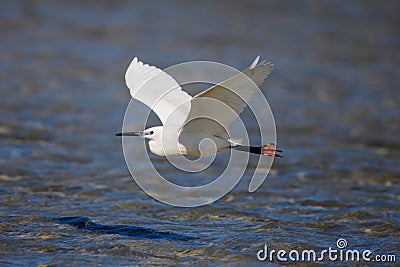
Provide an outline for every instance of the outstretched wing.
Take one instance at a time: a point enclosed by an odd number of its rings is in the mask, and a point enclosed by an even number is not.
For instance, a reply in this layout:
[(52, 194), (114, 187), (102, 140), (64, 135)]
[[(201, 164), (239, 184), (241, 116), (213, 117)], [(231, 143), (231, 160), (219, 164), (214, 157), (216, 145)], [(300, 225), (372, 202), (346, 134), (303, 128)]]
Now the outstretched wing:
[[(193, 97), (191, 105), (191, 110), (187, 119), (188, 122), (183, 130), (190, 131), (206, 131), (209, 133), (223, 137), (228, 137), (224, 128), (228, 128), (231, 123), (242, 113), (248, 102), (258, 89), (249, 79), (249, 78), (258, 86), (260, 86), (273, 69), (273, 65), (269, 62), (263, 61), (259, 63), (259, 55), (246, 70), (220, 83)], [(195, 118), (202, 115), (209, 118)], [(223, 107), (223, 103), (229, 107)], [(222, 101), (221, 105), (217, 104)], [(229, 109), (230, 112), (225, 112)], [(216, 119), (219, 123), (215, 122)]]
[(127, 87), (130, 89), (130, 93), (133, 98), (138, 100), (150, 107), (155, 112), (165, 126), (168, 118), (168, 124), (171, 125), (181, 126), (187, 117), (191, 107), (190, 101), (192, 97), (186, 93), (172, 77), (162, 70), (139, 61), (136, 56), (130, 64), (126, 72), (125, 77)]

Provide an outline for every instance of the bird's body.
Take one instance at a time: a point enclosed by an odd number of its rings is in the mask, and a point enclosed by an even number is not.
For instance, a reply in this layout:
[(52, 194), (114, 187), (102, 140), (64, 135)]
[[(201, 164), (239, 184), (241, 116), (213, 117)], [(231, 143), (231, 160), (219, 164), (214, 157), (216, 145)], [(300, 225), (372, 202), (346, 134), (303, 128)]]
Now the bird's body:
[(198, 132), (184, 132), (180, 137), (180, 142), (185, 148), (186, 152), (185, 154), (189, 156), (197, 157), (204, 156), (210, 156), (214, 154), (223, 150), (231, 148), (231, 143), (228, 141), (220, 137), (214, 135), (210, 135), (206, 133)]
[(236, 142), (231, 141), (226, 129), (239, 115), (243, 111), (253, 94), (256, 87), (249, 86), (243, 81), (250, 80), (259, 86), (272, 70), (273, 65), (267, 61), (258, 62), (259, 57), (244, 71), (219, 84), (215, 85), (201, 93), (193, 97), (187, 94), (172, 77), (165, 72), (155, 67), (144, 64), (135, 57), (128, 68), (125, 77), (127, 86), (130, 90), (131, 96), (149, 106), (159, 117), (164, 125), (149, 128), (141, 132), (127, 132), (116, 134), (120, 136), (139, 136), (149, 139), (149, 147), (151, 152), (160, 156), (186, 155), (196, 157), (209, 156), (226, 149), (235, 149), (268, 156), (281, 157), (277, 152), (282, 152), (270, 144), (259, 147), (244, 146)]
[(209, 156), (231, 147), (232, 143), (220, 137), (212, 135), (211, 136), (205, 132), (183, 132), (181, 135), (176, 127), (155, 126), (145, 130), (144, 133), (149, 132), (154, 132), (148, 137), (150, 151), (155, 154), (161, 156), (185, 155), (193, 157)]

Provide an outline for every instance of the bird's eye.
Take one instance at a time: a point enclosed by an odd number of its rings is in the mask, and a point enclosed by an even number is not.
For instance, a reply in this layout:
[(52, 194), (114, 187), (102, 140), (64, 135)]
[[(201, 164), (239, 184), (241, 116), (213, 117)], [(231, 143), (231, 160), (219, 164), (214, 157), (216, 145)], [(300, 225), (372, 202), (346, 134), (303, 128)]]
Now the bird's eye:
[(150, 135), (152, 135), (154, 132), (155, 131), (150, 131)]

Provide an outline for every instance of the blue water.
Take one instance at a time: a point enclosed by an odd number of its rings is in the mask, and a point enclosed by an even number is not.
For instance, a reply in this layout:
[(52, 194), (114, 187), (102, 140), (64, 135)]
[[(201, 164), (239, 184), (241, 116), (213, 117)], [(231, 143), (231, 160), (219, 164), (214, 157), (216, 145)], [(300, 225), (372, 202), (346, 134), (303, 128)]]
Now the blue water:
[[(318, 251), (335, 246), (338, 238), (345, 238), (350, 249), (370, 250), (377, 254), (395, 254), (399, 263), (400, 193), (400, 100), (398, 3), (394, 1), (262, 1), (241, 2), (225, 1), (216, 3), (101, 1), (0, 1), (0, 146), (0, 266), (49, 266), (220, 265), (239, 266), (266, 265), (257, 260), (256, 254), (265, 244), (274, 249), (314, 249)], [(124, 82), (124, 73), (131, 59), (136, 56), (148, 63), (163, 67), (190, 60), (210, 60), (225, 63), (242, 70), (259, 54), (275, 63), (275, 68), (262, 88), (275, 115), (279, 147), (285, 149), (285, 158), (276, 160), (268, 178), (256, 193), (247, 193), (251, 170), (247, 173), (236, 188), (225, 197), (210, 205), (192, 209), (171, 207), (149, 197), (138, 187), (130, 176), (124, 161), (120, 139), (113, 135), (122, 128), (123, 116), (130, 97)], [(207, 177), (197, 176), (192, 185), (204, 184), (219, 170), (217, 165)], [(191, 175), (178, 173), (175, 178), (177, 183), (191, 185)], [(161, 159), (157, 159), (160, 170), (172, 175), (175, 169)], [(279, 266), (290, 263), (275, 261)], [(341, 262), (323, 262), (335, 265)]]
[(113, 234), (131, 237), (138, 238), (151, 239), (155, 239), (178, 240), (187, 241), (193, 239), (192, 237), (176, 234), (170, 232), (166, 232), (158, 231), (155, 229), (137, 226), (127, 225), (105, 225), (92, 222), (89, 218), (81, 217), (64, 217), (55, 219), (58, 223), (63, 224), (67, 224), (75, 227), (78, 229), (82, 229), (91, 231), (103, 234)]

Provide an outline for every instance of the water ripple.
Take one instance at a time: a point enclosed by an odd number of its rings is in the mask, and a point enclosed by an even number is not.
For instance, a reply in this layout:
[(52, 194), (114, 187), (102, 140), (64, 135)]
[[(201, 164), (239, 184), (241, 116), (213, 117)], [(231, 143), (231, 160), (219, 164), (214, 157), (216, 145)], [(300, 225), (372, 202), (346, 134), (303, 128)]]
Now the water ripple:
[(143, 227), (139, 226), (125, 225), (106, 225), (93, 222), (89, 218), (77, 216), (71, 217), (62, 217), (54, 219), (61, 224), (68, 224), (77, 228), (91, 231), (104, 234), (116, 234), (124, 236), (139, 238), (150, 239), (158, 239), (175, 240), (186, 241), (191, 240), (196, 238), (189, 236), (187, 236), (170, 232), (160, 231), (150, 228)]

